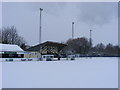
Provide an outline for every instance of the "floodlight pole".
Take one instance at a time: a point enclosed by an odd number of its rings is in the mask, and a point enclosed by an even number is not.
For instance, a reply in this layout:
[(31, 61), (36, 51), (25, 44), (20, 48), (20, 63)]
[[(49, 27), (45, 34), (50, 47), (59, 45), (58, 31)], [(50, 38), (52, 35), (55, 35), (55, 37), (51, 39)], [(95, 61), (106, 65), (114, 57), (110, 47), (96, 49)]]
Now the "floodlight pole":
[(41, 7), (40, 9), (40, 26), (39, 30), (40, 28), (39, 35), (39, 44), (41, 44), (41, 39), (42, 41), (41, 37), (42, 39), (42, 33), (41, 35), (42, 31), (42, 26), (41, 25), (42, 17), (41, 19), (42, 15), (41, 17), (43, 9)]
[(72, 22), (72, 39), (74, 39), (74, 22)]
[(93, 31), (91, 30), (90, 30), (90, 48), (92, 45), (92, 36), (91, 38), (92, 34), (91, 32)]
[[(40, 25), (39, 30), (40, 28), (39, 35), (39, 44), (41, 44), (41, 39), (42, 41), (41, 37), (42, 39), (42, 32), (41, 34), (42, 30), (41, 22), (42, 20), (41, 15), (43, 10), (44, 9), (40, 8)], [(42, 50), (41, 46), (39, 51), (40, 53), (39, 60), (42, 60), (42, 55), (41, 57)]]

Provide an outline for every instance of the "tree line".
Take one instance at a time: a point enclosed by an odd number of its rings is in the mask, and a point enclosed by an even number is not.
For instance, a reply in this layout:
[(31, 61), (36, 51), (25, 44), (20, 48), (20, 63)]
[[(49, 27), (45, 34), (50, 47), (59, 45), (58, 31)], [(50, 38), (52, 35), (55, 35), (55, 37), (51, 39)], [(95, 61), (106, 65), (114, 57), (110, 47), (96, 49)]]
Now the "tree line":
[(11, 27), (3, 27), (0, 31), (0, 43), (7, 44), (14, 44), (19, 46), (23, 49), (25, 49), (27, 45), (26, 46), (26, 42), (24, 38), (18, 34), (17, 29), (13, 26)]
[(71, 54), (80, 54), (84, 56), (84, 55), (87, 56), (85, 55), (92, 56), (119, 56), (120, 54), (120, 47), (117, 45), (113, 45), (110, 43), (106, 45), (105, 45), (102, 43), (98, 43), (98, 44), (94, 46), (93, 47), (92, 42), (89, 41), (91, 40), (85, 37), (82, 37), (80, 38), (71, 39), (67, 40), (65, 44), (67, 44), (67, 47), (64, 48), (62, 52), (62, 53)]
[[(119, 50), (120, 52), (120, 47), (117, 45), (113, 45), (110, 43), (106, 45), (105, 45), (102, 43), (100, 43), (94, 46), (93, 47), (92, 42), (90, 42), (91, 40), (85, 37), (78, 37), (80, 38), (68, 39), (64, 44), (68, 45), (61, 51), (61, 53), (68, 54), (73, 54), (88, 55), (92, 55), (97, 56), (95, 55), (102, 56), (118, 56), (120, 55)], [(15, 44), (19, 46), (23, 49), (25, 50), (30, 46), (28, 45), (27, 44), (27, 43), (24, 38), (19, 35), (16, 28), (13, 26), (11, 27), (5, 27), (0, 30), (0, 43), (7, 44)]]

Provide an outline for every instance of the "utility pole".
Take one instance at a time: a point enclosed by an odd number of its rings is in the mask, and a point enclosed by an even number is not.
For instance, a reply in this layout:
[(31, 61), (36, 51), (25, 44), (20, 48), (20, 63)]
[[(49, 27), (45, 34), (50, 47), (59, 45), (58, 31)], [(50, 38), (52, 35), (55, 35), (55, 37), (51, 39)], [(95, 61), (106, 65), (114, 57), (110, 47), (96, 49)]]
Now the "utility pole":
[(91, 30), (90, 30), (90, 48), (92, 45), (92, 36), (91, 38), (92, 34), (91, 32), (93, 31)]
[(72, 22), (72, 39), (74, 39), (74, 22)]
[(42, 28), (41, 24), (42, 18), (41, 19), (42, 15), (41, 17), (43, 9), (41, 7), (40, 9), (40, 26), (39, 30), (40, 28), (39, 35), (39, 44), (41, 44), (42, 36), (41, 32), (42, 34)]
[[(42, 39), (42, 32), (41, 34), (42, 30), (41, 22), (42, 20), (41, 15), (43, 10), (44, 9), (40, 8), (40, 26), (39, 30), (40, 28), (39, 35), (39, 44), (41, 44), (41, 39), (42, 41), (41, 37)], [(39, 53), (40, 51), (39, 60), (42, 60), (42, 56), (41, 55), (42, 51), (42, 47), (40, 47)]]

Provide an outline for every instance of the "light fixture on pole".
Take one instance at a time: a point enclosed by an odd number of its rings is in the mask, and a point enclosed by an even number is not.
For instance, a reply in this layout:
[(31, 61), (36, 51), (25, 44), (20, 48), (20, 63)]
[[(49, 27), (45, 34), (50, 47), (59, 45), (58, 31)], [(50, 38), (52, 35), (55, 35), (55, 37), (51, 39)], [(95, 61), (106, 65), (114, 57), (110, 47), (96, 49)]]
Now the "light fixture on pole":
[(41, 32), (42, 34), (42, 28), (41, 23), (42, 19), (41, 16), (42, 18), (42, 13), (41, 13), (43, 10), (44, 9), (40, 8), (40, 26), (39, 30), (40, 28), (39, 35), (39, 44), (41, 44), (42, 36)]

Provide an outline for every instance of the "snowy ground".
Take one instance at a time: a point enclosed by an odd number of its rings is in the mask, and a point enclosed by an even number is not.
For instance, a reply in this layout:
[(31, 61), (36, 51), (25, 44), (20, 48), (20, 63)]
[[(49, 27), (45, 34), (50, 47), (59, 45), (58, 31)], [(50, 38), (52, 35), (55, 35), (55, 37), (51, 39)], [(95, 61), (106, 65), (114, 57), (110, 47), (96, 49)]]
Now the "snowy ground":
[(2, 63), (0, 61), (0, 89), (2, 89)]
[(118, 86), (118, 58), (103, 58), (97, 57), (99, 58), (83, 58), (77, 59), (74, 61), (36, 61), (18, 62), (2, 62), (2, 87), (5, 88), (117, 88)]

